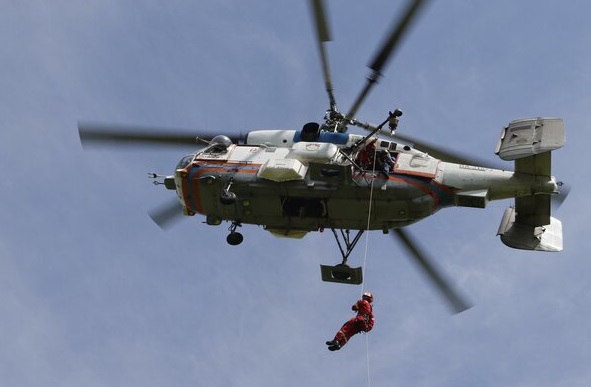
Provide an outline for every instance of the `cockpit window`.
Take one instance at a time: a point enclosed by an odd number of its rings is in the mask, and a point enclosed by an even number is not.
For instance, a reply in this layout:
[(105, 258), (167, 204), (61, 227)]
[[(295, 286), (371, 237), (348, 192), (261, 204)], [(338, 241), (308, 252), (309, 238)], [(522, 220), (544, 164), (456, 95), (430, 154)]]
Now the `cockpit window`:
[(193, 160), (195, 156), (196, 155), (192, 154), (190, 155), (184, 156), (179, 162), (176, 167), (176, 169), (183, 169), (189, 165)]

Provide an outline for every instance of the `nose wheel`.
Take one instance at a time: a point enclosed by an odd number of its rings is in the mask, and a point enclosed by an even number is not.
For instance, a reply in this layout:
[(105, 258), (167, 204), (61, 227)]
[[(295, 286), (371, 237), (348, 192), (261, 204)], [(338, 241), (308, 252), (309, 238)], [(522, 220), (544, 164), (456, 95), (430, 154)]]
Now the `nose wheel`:
[(228, 244), (234, 246), (241, 244), (243, 240), (244, 239), (242, 234), (238, 232), (236, 232), (236, 228), (241, 225), (240, 223), (236, 222), (232, 222), (232, 224), (229, 229), (230, 233), (227, 237), (226, 239)]

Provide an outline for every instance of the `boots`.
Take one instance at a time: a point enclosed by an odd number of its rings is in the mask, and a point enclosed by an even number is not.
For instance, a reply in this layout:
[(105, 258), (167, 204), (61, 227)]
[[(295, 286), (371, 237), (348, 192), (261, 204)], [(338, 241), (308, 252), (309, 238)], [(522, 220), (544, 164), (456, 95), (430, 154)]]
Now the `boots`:
[(327, 341), (326, 344), (327, 345), (329, 350), (332, 351), (339, 350), (341, 347), (339, 341), (336, 339), (331, 340), (333, 341)]

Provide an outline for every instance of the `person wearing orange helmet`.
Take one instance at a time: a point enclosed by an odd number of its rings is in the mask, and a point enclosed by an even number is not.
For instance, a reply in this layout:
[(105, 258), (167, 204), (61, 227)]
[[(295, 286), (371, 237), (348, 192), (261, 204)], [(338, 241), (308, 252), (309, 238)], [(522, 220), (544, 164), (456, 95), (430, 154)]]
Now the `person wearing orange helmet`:
[(374, 322), (374, 317), (372, 309), (373, 295), (369, 292), (364, 292), (361, 299), (356, 302), (352, 307), (352, 310), (357, 312), (357, 315), (345, 322), (341, 328), (336, 334), (333, 340), (325, 342), (331, 352), (332, 351), (338, 350), (348, 342), (351, 337), (360, 332), (368, 332), (373, 328)]

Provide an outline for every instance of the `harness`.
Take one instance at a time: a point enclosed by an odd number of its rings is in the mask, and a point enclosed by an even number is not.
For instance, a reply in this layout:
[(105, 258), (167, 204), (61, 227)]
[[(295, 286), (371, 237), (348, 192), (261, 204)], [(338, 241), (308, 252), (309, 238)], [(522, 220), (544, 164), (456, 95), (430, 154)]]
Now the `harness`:
[(370, 309), (370, 313), (359, 313), (358, 316), (363, 318), (363, 321), (365, 325), (364, 330), (366, 332), (367, 332), (372, 329), (373, 326), (372, 321), (372, 307), (370, 303), (369, 305)]

